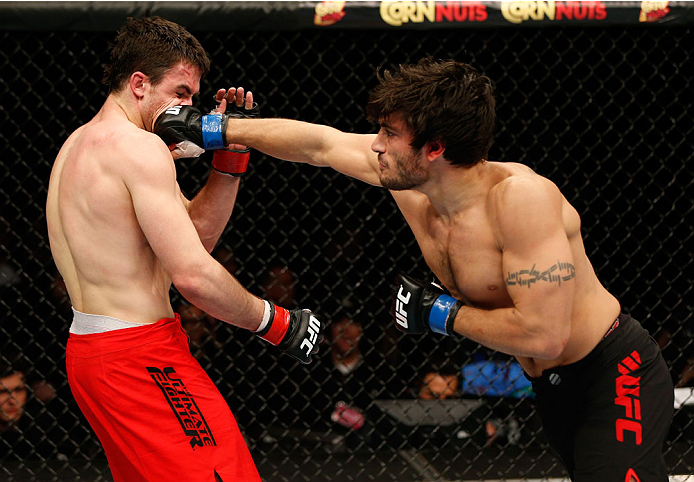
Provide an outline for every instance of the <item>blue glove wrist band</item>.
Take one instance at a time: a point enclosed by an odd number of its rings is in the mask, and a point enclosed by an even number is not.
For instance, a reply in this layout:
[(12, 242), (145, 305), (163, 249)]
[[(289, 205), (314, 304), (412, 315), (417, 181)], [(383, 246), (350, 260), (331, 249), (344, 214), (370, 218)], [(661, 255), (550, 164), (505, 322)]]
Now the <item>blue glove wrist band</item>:
[(431, 330), (437, 333), (445, 335), (449, 335), (446, 330), (446, 322), (451, 309), (455, 306), (458, 300), (448, 295), (440, 295), (433, 304), (429, 316), (429, 325)]
[(224, 148), (224, 139), (222, 129), (222, 114), (211, 114), (202, 116), (202, 127), (203, 147), (207, 150)]

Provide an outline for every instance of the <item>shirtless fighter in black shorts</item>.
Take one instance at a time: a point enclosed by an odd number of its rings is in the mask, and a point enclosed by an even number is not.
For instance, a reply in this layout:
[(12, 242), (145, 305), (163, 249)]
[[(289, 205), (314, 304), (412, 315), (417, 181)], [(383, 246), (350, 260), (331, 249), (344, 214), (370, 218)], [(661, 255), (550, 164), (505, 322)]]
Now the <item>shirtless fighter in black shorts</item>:
[(381, 75), (379, 85), (372, 91), (367, 109), (370, 118), (381, 125), (377, 134), (348, 134), (329, 127), (284, 119), (230, 119), (225, 128), (226, 141), (247, 145), (277, 158), (329, 168), (390, 191), (417, 240), (428, 265), (449, 292), (403, 275), (396, 280), (395, 324), (403, 331), (418, 334), (430, 330), (443, 335), (462, 335), (495, 350), (516, 356), (533, 385), (546, 433), (575, 482), (666, 482), (667, 476), (662, 450), (673, 413), (673, 385), (666, 365), (654, 341), (636, 320), (621, 312), (620, 302), (601, 285), (584, 250), (579, 215), (553, 183), (522, 164), (488, 161), (496, 120), (492, 82), (466, 63), (426, 60)]

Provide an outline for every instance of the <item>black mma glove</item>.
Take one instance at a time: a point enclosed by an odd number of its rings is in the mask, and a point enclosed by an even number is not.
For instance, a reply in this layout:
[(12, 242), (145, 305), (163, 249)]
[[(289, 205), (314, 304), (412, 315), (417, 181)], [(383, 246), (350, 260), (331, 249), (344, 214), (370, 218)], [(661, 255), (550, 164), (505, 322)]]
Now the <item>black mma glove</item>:
[(225, 114), (217, 113), (202, 115), (200, 111), (194, 107), (186, 105), (180, 105), (169, 108), (157, 118), (152, 131), (161, 137), (168, 146), (172, 144), (191, 143), (199, 149), (207, 150), (224, 148), (226, 144), (226, 128), (229, 117)]
[[(240, 149), (242, 150), (225, 148), (214, 151), (212, 163), (212, 167), (218, 171), (232, 176), (239, 177), (246, 172), (247, 166), (250, 156), (250, 148)], [(231, 109), (227, 108), (226, 116), (234, 118), (256, 118), (260, 116), (260, 111), (257, 103), (254, 102), (251, 109), (246, 109), (245, 105), (239, 106), (232, 102)]]
[(237, 106), (235, 102), (231, 102), (227, 109), (226, 113), (229, 117), (240, 118), (260, 118), (260, 109), (258, 104), (254, 101), (251, 109), (247, 109), (245, 104), (241, 106)]
[[(310, 364), (312, 355), (318, 352), (318, 346), (322, 336), (321, 334), (324, 328), (324, 324), (320, 322), (309, 309), (299, 309), (290, 311), (266, 301), (266, 314), (260, 327), (255, 333), (261, 338), (278, 347), (283, 351), (304, 364)], [(267, 309), (269, 305), (269, 314)]]
[(443, 289), (433, 283), (426, 284), (401, 274), (396, 277), (396, 286), (394, 292), (394, 319), (396, 327), (402, 331), (409, 333), (416, 334), (430, 330), (440, 334), (451, 335), (455, 333), (453, 329), (454, 322), (457, 312), (465, 304), (445, 293)]

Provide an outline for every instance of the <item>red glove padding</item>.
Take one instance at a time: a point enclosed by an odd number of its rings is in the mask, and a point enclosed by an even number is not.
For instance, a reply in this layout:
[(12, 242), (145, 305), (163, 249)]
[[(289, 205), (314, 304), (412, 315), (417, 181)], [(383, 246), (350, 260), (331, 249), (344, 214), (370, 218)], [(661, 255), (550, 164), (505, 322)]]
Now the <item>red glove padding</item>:
[(212, 163), (212, 167), (219, 172), (233, 176), (239, 177), (246, 172), (247, 167), (250, 156), (250, 147), (243, 150), (223, 149), (218, 149), (214, 151)]
[(325, 325), (308, 309), (296, 309), (291, 311), (268, 302), (269, 318), (267, 324), (263, 329), (256, 331), (257, 335), (302, 363), (307, 364), (311, 362), (312, 358), (318, 351)]

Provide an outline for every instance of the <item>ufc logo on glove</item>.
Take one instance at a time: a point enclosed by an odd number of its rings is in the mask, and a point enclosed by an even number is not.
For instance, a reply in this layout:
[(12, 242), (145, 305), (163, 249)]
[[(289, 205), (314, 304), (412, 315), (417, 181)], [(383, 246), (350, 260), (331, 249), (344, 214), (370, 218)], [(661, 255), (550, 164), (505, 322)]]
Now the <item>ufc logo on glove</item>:
[(303, 350), (306, 349), (306, 356), (310, 355), (313, 349), (318, 337), (318, 333), (320, 332), (320, 323), (314, 316), (310, 316), (309, 323), (307, 331), (307, 337), (303, 339), (299, 349)]
[(179, 115), (181, 110), (181, 106), (180, 105), (169, 108), (165, 112), (166, 114), (173, 115)]
[(408, 328), (407, 316), (407, 312), (405, 310), (405, 305), (407, 305), (411, 297), (411, 293), (409, 291), (406, 296), (403, 293), (404, 286), (401, 285), (397, 294), (395, 306), (395, 318), (397, 323), (401, 326), (406, 329)]
[(408, 333), (423, 333), (428, 330), (445, 335), (450, 335), (454, 333), (453, 326), (456, 315), (463, 303), (446, 294), (441, 287), (434, 283), (425, 284), (401, 273), (396, 278), (397, 293), (394, 293), (394, 319), (397, 328)]

